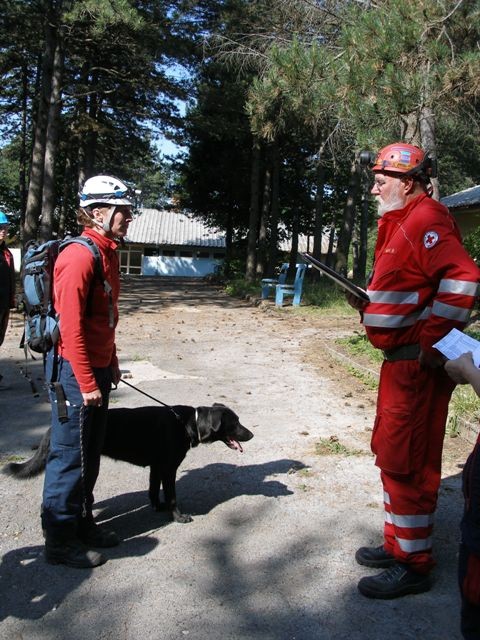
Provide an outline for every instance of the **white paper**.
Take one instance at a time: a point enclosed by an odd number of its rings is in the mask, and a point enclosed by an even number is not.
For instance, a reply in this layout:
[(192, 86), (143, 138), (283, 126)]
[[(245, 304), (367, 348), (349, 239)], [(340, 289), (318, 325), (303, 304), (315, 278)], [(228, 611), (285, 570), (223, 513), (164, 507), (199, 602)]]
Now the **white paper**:
[(480, 367), (480, 342), (472, 337), (465, 334), (457, 329), (452, 329), (449, 333), (432, 346), (437, 349), (450, 360), (454, 359), (467, 352), (472, 352), (473, 360), (476, 367)]

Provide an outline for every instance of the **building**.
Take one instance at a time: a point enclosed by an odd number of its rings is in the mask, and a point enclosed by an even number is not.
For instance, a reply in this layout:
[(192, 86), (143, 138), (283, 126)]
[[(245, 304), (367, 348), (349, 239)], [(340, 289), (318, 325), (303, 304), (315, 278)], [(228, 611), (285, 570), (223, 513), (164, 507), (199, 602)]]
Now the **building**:
[(130, 224), (124, 248), (119, 249), (121, 273), (132, 274), (184, 277), (203, 277), (214, 272), (215, 268), (223, 263), (225, 255), (226, 240), (224, 232), (215, 231), (198, 219), (183, 213), (153, 209), (142, 209)]
[(480, 224), (480, 185), (478, 185), (443, 198), (440, 201), (447, 206), (456, 219), (463, 236), (465, 236), (476, 229)]

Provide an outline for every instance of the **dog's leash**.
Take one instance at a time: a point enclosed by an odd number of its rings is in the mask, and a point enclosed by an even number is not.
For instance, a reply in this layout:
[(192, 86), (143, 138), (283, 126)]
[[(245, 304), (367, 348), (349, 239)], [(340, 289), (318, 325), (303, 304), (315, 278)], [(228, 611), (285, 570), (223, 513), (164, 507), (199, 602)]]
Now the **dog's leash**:
[(127, 382), (122, 378), (119, 380), (139, 393), (160, 404), (169, 409), (182, 424), (184, 423), (181, 418), (173, 408), (173, 407), (145, 392), (140, 389), (132, 384)]

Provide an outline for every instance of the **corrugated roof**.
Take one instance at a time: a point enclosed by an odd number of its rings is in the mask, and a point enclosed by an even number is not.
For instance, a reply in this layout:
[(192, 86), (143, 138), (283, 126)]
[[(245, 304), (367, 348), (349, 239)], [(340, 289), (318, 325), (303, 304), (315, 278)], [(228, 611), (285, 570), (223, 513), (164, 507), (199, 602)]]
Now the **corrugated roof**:
[(210, 247), (224, 248), (226, 245), (224, 233), (208, 227), (200, 220), (179, 212), (141, 208), (139, 213), (130, 224), (126, 241), (133, 243), (164, 245)]
[(480, 206), (480, 185), (478, 185), (456, 193), (441, 199), (442, 204), (451, 209)]

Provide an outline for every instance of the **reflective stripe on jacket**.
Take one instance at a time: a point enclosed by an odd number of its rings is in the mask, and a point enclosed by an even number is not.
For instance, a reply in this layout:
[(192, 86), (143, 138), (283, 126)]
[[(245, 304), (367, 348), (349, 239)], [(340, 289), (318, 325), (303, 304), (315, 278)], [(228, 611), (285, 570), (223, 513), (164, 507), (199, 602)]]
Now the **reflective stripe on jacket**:
[(429, 350), (435, 342), (455, 327), (462, 329), (468, 320), (476, 298), (480, 273), (479, 269), (463, 247), (460, 234), (455, 221), (446, 207), (422, 194), (410, 202), (404, 209), (385, 213), (379, 221), (373, 273), (367, 291), (370, 301), (363, 313), (363, 322), (372, 345), (382, 349), (391, 349), (402, 345), (419, 343), (423, 350)]

